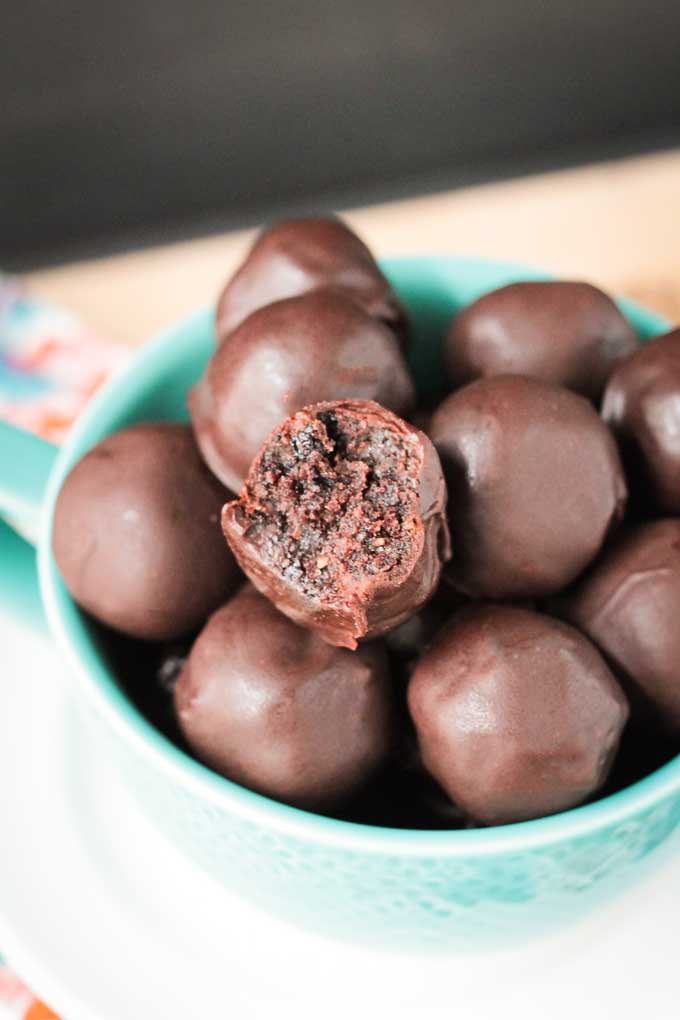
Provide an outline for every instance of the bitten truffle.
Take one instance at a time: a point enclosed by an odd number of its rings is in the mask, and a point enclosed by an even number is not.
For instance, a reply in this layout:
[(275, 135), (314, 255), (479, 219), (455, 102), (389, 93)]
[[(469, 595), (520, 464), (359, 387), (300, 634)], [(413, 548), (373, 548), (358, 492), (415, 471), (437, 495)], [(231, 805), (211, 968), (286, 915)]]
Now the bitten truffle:
[(449, 521), (456, 551), (448, 574), (454, 585), (469, 596), (495, 599), (537, 597), (555, 593), (575, 579), (594, 558), (613, 525), (622, 518), (628, 494), (615, 440), (588, 400), (560, 387), (519, 376), (499, 376), (469, 384), (446, 399), (434, 413), (429, 432), (441, 458), (448, 485)]
[(310, 403), (333, 399), (373, 399), (398, 413), (406, 413), (414, 404), (414, 389), (402, 354), (391, 330), (372, 318), (348, 296), (327, 291), (320, 291), (270, 304), (252, 314), (215, 353), (201, 382), (191, 391), (189, 402), (196, 438), (205, 459), (215, 474), (234, 491), (239, 491), (251, 463), (270, 432), (289, 415)]
[(637, 347), (637, 338), (634, 329), (615, 304), (605, 293), (586, 283), (562, 281), (555, 282), (532, 281), (511, 284), (484, 295), (457, 315), (452, 323), (445, 340), (445, 359), (450, 381), (456, 387), (478, 378), (507, 374), (518, 374), (566, 387), (593, 399), (599, 398), (609, 374), (618, 362)]
[(218, 301), (216, 320), (218, 343), (222, 341), (255, 310), (273, 302), (322, 288), (345, 290), (373, 317), (386, 323), (405, 344), (408, 330), (406, 314), (366, 245), (340, 220), (333, 218), (304, 218), (276, 223), (261, 233), (241, 266), (225, 287)]
[(339, 802), (363, 786), (388, 759), (395, 743), (395, 712), (385, 650), (380, 642), (369, 643), (356, 652), (335, 648), (291, 622), (248, 584), (210, 619), (196, 641), (175, 689), (175, 707), (180, 728), (194, 753), (209, 766), (233, 780), (266, 795), (308, 809), (323, 809)]
[(188, 426), (164, 423), (136, 425), (106, 437), (81, 459), (65, 479), (55, 507), (52, 542), (55, 559), (68, 590), (77, 603), (102, 622), (129, 635), (142, 639), (171, 640), (201, 626), (209, 614), (234, 591), (242, 576), (220, 532), (220, 510), (230, 493), (214, 478), (201, 459)]
[(606, 388), (603, 404), (603, 418), (614, 431), (619, 441), (631, 483), (631, 490), (640, 502), (651, 504), (664, 513), (680, 513), (680, 328), (668, 334), (650, 341), (615, 369)]
[(283, 612), (298, 623), (315, 630), (330, 643), (353, 648), (359, 640), (384, 634), (407, 618), (429, 599), (438, 584), (442, 562), (449, 557), (445, 486), (437, 454), (428, 437), (373, 401), (347, 401), (317, 403), (294, 414), (271, 434), (251, 468), (240, 498), (224, 507), (222, 519), (225, 536), (250, 580)]
[(409, 685), (408, 700), (424, 765), (457, 805), (478, 821), (490, 825), (520, 821), (552, 814), (577, 805), (601, 787), (608, 775), (628, 714), (627, 699), (597, 649), (574, 628), (543, 615), (514, 607), (488, 606), (462, 611), (441, 630), (416, 668)]
[(620, 539), (570, 596), (566, 603), (566, 616), (596, 643), (614, 665), (630, 697), (635, 714), (670, 736), (680, 736), (680, 519), (665, 519), (639, 526)]

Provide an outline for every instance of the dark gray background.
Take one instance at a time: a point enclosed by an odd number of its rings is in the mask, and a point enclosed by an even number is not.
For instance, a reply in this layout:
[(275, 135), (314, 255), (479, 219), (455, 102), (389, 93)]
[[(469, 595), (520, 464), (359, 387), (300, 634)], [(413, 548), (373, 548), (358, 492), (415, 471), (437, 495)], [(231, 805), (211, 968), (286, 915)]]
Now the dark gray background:
[(247, 223), (279, 212), (355, 203), (673, 143), (680, 133), (680, 4), (673, 0), (448, 0), (246, 2), (167, 0), (75, 0), (37, 3), (3, 2), (0, 13), (0, 265), (14, 268)]

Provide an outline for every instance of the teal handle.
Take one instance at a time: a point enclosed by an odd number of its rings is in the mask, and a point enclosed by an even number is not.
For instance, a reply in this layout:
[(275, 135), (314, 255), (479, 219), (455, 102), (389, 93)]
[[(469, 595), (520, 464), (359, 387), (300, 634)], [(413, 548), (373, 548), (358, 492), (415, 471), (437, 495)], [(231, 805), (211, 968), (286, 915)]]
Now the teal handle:
[(4, 422), (0, 422), (0, 514), (14, 524), (21, 533), (34, 540), (37, 536), (41, 509), (46, 486), (57, 452), (57, 447), (32, 433), (14, 427)]
[(56, 446), (30, 433), (0, 421), (0, 516), (6, 520), (0, 522), (0, 608), (10, 611), (33, 625), (44, 627), (44, 618), (38, 588), (35, 550), (32, 545), (37, 539), (45, 489), (57, 452)]

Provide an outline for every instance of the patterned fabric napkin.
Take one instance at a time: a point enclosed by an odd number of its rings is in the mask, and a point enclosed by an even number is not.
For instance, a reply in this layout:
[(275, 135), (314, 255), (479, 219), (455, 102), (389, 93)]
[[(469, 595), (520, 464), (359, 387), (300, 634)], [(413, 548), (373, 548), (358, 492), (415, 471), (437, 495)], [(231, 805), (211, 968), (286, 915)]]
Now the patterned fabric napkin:
[[(12, 278), (0, 275), (0, 417), (56, 443), (61, 442), (75, 418), (92, 395), (112, 373), (125, 363), (129, 352), (88, 329), (74, 315), (39, 300), (29, 294)], [(0, 959), (0, 1020), (52, 1020), (56, 1015), (42, 1003)]]
[(0, 962), (0, 1020), (58, 1020), (57, 1015), (53, 1012), (43, 1003), (36, 999), (26, 985), (4, 965)]
[(129, 355), (125, 349), (92, 332), (70, 313), (41, 301), (27, 293), (12, 278), (0, 276), (0, 417), (57, 443), (63, 439), (73, 421), (87, 401), (110, 374), (123, 364)]

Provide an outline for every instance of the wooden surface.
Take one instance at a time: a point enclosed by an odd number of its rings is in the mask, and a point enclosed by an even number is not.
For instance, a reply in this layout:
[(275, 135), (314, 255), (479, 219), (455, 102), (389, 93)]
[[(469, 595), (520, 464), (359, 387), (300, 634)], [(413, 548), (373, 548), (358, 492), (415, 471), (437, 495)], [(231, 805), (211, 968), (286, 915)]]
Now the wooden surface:
[[(564, 277), (587, 279), (618, 294), (629, 295), (676, 320), (680, 320), (680, 151), (676, 151), (422, 197), (348, 212), (347, 219), (378, 255), (443, 252), (505, 258), (536, 264)], [(26, 279), (36, 292), (80, 313), (97, 329), (133, 344), (140, 342), (180, 316), (214, 300), (223, 282), (237, 265), (253, 235), (249, 232), (238, 232), (27, 274)]]

